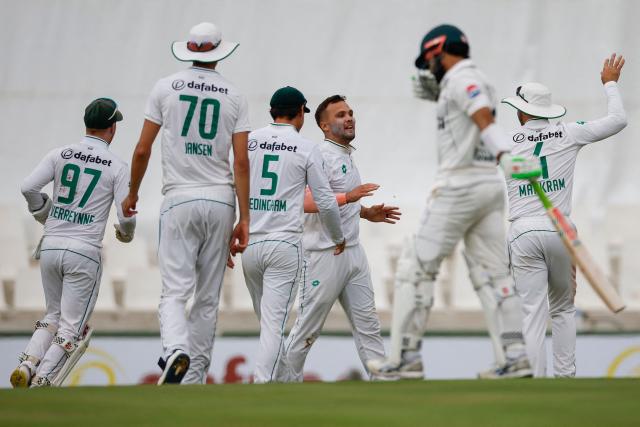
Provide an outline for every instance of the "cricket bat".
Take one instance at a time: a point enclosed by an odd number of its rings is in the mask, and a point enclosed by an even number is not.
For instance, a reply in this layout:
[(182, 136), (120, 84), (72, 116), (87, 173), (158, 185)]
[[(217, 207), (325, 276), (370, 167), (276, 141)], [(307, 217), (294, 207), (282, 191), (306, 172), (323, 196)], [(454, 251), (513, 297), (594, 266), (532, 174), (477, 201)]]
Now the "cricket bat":
[(593, 289), (611, 311), (617, 313), (624, 309), (625, 305), (617, 291), (610, 282), (604, 273), (594, 261), (590, 253), (578, 237), (576, 232), (558, 208), (554, 207), (542, 188), (536, 178), (531, 178), (530, 182), (557, 230), (574, 263), (577, 265)]

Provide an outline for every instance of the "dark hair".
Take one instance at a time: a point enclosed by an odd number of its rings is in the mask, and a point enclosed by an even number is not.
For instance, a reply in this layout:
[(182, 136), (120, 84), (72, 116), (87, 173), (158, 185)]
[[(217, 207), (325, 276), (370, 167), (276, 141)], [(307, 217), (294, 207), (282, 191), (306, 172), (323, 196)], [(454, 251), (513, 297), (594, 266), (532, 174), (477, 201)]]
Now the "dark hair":
[(315, 119), (318, 126), (320, 126), (321, 117), (324, 112), (329, 105), (332, 104), (345, 101), (346, 97), (342, 95), (334, 95), (327, 98), (320, 103), (317, 108), (315, 112)]
[(275, 120), (276, 118), (283, 117), (290, 120), (297, 116), (300, 113), (302, 105), (297, 107), (271, 107), (270, 112), (271, 117)]

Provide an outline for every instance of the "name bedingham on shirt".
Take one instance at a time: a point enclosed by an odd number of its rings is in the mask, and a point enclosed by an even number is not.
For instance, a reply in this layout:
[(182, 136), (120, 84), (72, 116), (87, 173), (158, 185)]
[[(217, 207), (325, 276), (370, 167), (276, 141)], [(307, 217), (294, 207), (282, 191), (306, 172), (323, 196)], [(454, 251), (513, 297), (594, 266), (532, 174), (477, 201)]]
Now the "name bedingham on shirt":
[[(318, 147), (324, 160), (323, 168), (328, 177), (331, 188), (334, 193), (346, 193), (361, 185), (361, 178), (358, 170), (350, 155), (354, 149), (351, 145), (344, 146), (333, 141), (326, 139)], [(325, 229), (323, 228), (318, 214), (305, 214), (304, 246), (305, 250), (323, 250), (331, 248), (336, 245), (330, 239)], [(344, 236), (346, 240), (346, 246), (350, 247), (359, 244), (359, 227), (361, 206), (359, 201), (340, 206), (340, 214)]]
[(233, 178), (229, 160), (229, 154), (233, 134), (250, 130), (247, 101), (230, 82), (213, 70), (191, 67), (159, 80), (151, 92), (145, 112), (145, 118), (161, 126), (163, 184), (162, 193), (178, 188), (210, 187), (219, 186), (229, 203), (234, 203)]
[[(251, 169), (251, 179), (250, 200), (251, 220), (250, 231), (253, 241), (253, 236), (277, 233), (291, 233), (297, 236), (281, 236), (298, 239), (303, 229), (303, 206), (306, 183), (311, 187), (316, 206), (328, 209), (336, 203), (335, 198), (322, 169), (323, 159), (316, 145), (299, 134), (293, 125), (273, 123), (250, 133), (248, 146)], [(342, 234), (339, 228), (340, 219), (336, 216), (333, 222), (337, 227), (330, 232), (340, 243)]]
[(474, 64), (470, 59), (460, 61), (446, 73), (440, 85), (441, 89), (436, 108), (437, 118), (438, 177), (444, 177), (461, 174), (491, 174), (497, 177), (496, 158), (481, 140), (479, 127), (473, 122), (470, 116), (481, 108), (486, 107), (493, 111), (497, 102), (494, 89), (488, 81), (486, 77)]
[(102, 241), (111, 206), (115, 199), (116, 209), (120, 223), (135, 223), (135, 218), (123, 218), (121, 203), (128, 194), (129, 186), (129, 170), (128, 165), (108, 150), (108, 144), (103, 140), (86, 135), (81, 143), (70, 145), (55, 149), (48, 153), (30, 176), (25, 179), (23, 191), (37, 191), (53, 180), (52, 206), (45, 224), (44, 236), (59, 236), (72, 238), (83, 241), (98, 247), (102, 247)]
[[(511, 133), (513, 144), (511, 154), (526, 157), (539, 156), (542, 168), (542, 175), (539, 180), (541, 186), (553, 204), (566, 216), (570, 216), (576, 157), (580, 149), (590, 143), (599, 141), (617, 133), (626, 126), (626, 117), (616, 82), (609, 82), (604, 87), (608, 100), (608, 115), (595, 121), (564, 123), (566, 122), (551, 123), (546, 119), (529, 120), (524, 126)], [(544, 216), (545, 211), (531, 185), (527, 181), (507, 178), (507, 185), (509, 201), (509, 221), (528, 216)]]

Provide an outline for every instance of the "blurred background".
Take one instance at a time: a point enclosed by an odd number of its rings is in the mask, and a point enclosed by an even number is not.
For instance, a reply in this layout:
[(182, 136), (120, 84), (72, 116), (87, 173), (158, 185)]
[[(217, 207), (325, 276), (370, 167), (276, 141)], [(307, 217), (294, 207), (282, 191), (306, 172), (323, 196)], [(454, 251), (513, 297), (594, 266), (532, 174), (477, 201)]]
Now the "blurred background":
[[(323, 98), (336, 93), (345, 95), (357, 119), (354, 157), (364, 181), (381, 184), (381, 189), (364, 204), (385, 203), (399, 206), (404, 214), (398, 225), (361, 223), (361, 239), (369, 257), (383, 330), (389, 327), (393, 269), (403, 241), (415, 231), (436, 171), (435, 105), (412, 97), (413, 61), (424, 33), (437, 24), (450, 23), (461, 27), (470, 41), (471, 57), (493, 82), (500, 98), (512, 95), (523, 81), (540, 81), (552, 89), (554, 101), (567, 107), (566, 121), (587, 120), (606, 115), (606, 102), (599, 75), (604, 59), (614, 51), (628, 57), (619, 83), (630, 125), (617, 136), (582, 150), (577, 163), (572, 216), (585, 243), (622, 293), (629, 307), (621, 315), (611, 316), (581, 276), (576, 299), (581, 332), (640, 332), (640, 192), (635, 160), (640, 157), (638, 56), (640, 41), (637, 25), (640, 3), (630, 0), (486, 0), (480, 1), (452, 0), (227, 0), (190, 1), (0, 0), (0, 44), (3, 57), (0, 67), (0, 281), (0, 333), (26, 335), (43, 311), (44, 301), (38, 265), (29, 257), (43, 230), (29, 215), (18, 186), (50, 149), (79, 141), (84, 131), (82, 117), (86, 104), (100, 96), (115, 98), (124, 114), (111, 150), (129, 162), (140, 131), (146, 99), (155, 81), (189, 65), (175, 60), (169, 48), (173, 40), (186, 40), (190, 27), (205, 20), (217, 24), (225, 39), (241, 43), (236, 52), (219, 64), (218, 71), (233, 82), (248, 97), (252, 127), (259, 128), (270, 122), (268, 101), (275, 89), (290, 84), (305, 93), (312, 111)], [(156, 254), (161, 178), (159, 142), (140, 190), (137, 238), (129, 245), (118, 244), (108, 223), (104, 246), (104, 269), (100, 294), (92, 322), (102, 333), (157, 335), (158, 327), (156, 311), (161, 287)], [(431, 333), (484, 334), (484, 321), (458, 248), (442, 267), (434, 311), (429, 326)], [(257, 325), (238, 260), (236, 270), (226, 272), (218, 334), (257, 334)], [(350, 329), (341, 309), (337, 308), (324, 329), (347, 334)], [(515, 111), (502, 104), (497, 110), (498, 123), (507, 129), (518, 126)], [(319, 142), (323, 137), (310, 114), (301, 134)]]

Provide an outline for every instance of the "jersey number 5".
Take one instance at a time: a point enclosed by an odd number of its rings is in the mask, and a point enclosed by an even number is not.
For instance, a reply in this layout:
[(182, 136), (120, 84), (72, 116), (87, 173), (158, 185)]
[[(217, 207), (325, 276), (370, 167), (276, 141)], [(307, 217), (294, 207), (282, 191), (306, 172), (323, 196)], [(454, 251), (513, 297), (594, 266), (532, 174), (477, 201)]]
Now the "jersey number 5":
[[(214, 139), (217, 133), (218, 124), (220, 109), (220, 102), (216, 99), (204, 98), (200, 104), (198, 124), (198, 131), (201, 138), (208, 140)], [(195, 96), (187, 95), (179, 95), (179, 101), (189, 102), (188, 110), (182, 127), (181, 136), (187, 136), (199, 99)], [(207, 120), (210, 115), (210, 125), (208, 131), (206, 128)]]
[(279, 159), (279, 155), (273, 155), (265, 154), (263, 161), (262, 174), (262, 178), (269, 179), (271, 180), (270, 188), (264, 188), (260, 190), (260, 195), (271, 196), (275, 194), (278, 182), (278, 177), (277, 173), (269, 171), (269, 162), (277, 162)]
[[(80, 167), (72, 163), (67, 163), (63, 168), (60, 179), (61, 185), (69, 189), (66, 197), (62, 196), (58, 197), (57, 202), (64, 204), (71, 204), (75, 198), (77, 187), (81, 172)], [(99, 180), (102, 171), (90, 168), (85, 168), (83, 172), (92, 177), (91, 181), (79, 203), (78, 207), (81, 208), (86, 205)]]

